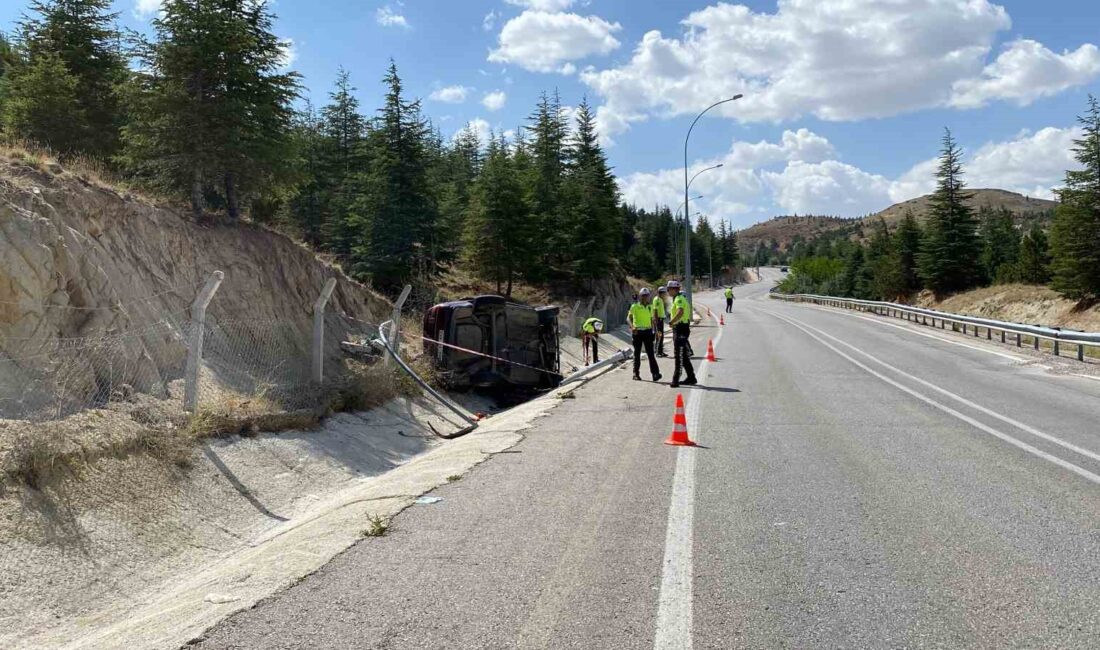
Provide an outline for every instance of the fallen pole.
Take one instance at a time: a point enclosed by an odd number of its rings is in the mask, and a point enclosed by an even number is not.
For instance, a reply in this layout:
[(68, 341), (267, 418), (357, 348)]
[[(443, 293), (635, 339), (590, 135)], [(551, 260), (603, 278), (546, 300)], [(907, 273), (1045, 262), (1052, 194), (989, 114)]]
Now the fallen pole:
[(568, 376), (562, 381), (560, 385), (564, 385), (581, 379), (597, 370), (605, 368), (609, 366), (628, 361), (632, 358), (632, 351), (628, 349), (624, 349), (617, 352), (610, 357), (604, 360), (591, 365)]

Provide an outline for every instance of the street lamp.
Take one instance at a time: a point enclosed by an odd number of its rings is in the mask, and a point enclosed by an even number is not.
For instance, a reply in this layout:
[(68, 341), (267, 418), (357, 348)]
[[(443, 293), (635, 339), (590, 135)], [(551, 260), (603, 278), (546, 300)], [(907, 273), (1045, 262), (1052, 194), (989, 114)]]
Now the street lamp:
[[(689, 215), (689, 191), (690, 181), (688, 175), (688, 146), (691, 133), (695, 125), (704, 114), (717, 106), (742, 98), (742, 93), (717, 102), (708, 107), (696, 116), (689, 129), (685, 138), (684, 149), (685, 209), (684, 214)], [(692, 274), (690, 258), (690, 219), (685, 219), (685, 280), (684, 285), (686, 297), (690, 303), (692, 299)]]

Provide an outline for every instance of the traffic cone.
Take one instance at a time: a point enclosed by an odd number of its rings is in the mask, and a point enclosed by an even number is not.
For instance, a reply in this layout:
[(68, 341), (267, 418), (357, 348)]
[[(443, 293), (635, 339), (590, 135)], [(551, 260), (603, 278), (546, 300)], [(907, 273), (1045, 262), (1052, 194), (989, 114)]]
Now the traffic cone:
[(678, 394), (676, 401), (676, 409), (674, 417), (674, 425), (673, 430), (670, 436), (665, 442), (666, 445), (677, 446), (697, 446), (689, 437), (686, 418), (684, 402), (682, 394)]
[(719, 323), (721, 327), (725, 325), (724, 319), (724, 315), (720, 315)]
[(718, 362), (714, 351), (713, 340), (708, 340), (708, 346), (706, 360), (710, 362)]

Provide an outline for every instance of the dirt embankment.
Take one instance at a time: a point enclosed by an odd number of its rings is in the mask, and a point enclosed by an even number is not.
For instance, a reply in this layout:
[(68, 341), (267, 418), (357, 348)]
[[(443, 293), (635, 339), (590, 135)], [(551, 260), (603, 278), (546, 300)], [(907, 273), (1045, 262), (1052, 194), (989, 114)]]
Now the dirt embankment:
[(1007, 284), (980, 289), (955, 295), (938, 302), (927, 295), (922, 297), (920, 305), (949, 312), (1019, 323), (1057, 327), (1100, 333), (1100, 305), (1082, 309), (1075, 301), (1067, 300), (1054, 291), (1046, 287), (1017, 284)]

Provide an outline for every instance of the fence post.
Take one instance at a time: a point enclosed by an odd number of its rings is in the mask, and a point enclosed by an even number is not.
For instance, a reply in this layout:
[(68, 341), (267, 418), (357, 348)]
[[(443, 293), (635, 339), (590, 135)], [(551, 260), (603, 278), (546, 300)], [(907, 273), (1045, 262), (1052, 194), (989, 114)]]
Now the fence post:
[(581, 306), (581, 300), (576, 300), (574, 304), (571, 316), (570, 328), (569, 331), (568, 336), (572, 337), (577, 335), (578, 331), (577, 323), (577, 319)]
[(313, 353), (313, 359), (312, 368), (314, 381), (319, 384), (323, 382), (324, 338), (324, 310), (337, 284), (336, 278), (329, 278), (325, 283), (313, 307), (313, 335), (312, 339)]
[(610, 328), (608, 309), (610, 304), (610, 297), (605, 297), (603, 304), (600, 310), (600, 317), (603, 322)]
[(189, 412), (194, 412), (197, 406), (199, 380), (205, 330), (205, 320), (206, 310), (213, 297), (224, 278), (224, 273), (220, 271), (214, 271), (192, 304), (191, 309), (191, 328), (185, 374), (184, 409)]
[[(411, 285), (406, 284), (394, 305), (392, 316), (392, 339), (391, 344), (394, 356), (400, 356), (400, 327), (401, 311), (412, 289)], [(393, 362), (387, 357), (386, 366)]]

